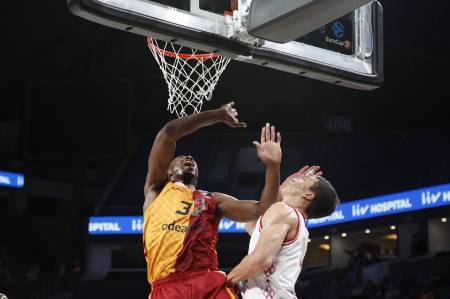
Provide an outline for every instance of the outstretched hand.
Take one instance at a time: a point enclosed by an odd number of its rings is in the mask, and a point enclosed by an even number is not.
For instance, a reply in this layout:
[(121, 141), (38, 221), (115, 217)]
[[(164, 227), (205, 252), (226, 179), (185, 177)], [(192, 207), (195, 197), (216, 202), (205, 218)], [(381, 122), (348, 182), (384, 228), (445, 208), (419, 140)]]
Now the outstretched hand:
[(294, 173), (284, 180), (284, 181), (281, 186), (283, 186), (285, 183), (294, 178), (311, 177), (315, 177), (322, 176), (323, 172), (321, 171), (320, 170), (320, 166), (303, 166), (300, 170)]
[(220, 109), (223, 113), (223, 122), (224, 122), (229, 126), (233, 128), (238, 128), (247, 127), (247, 124), (244, 122), (239, 122), (238, 117), (237, 119), (238, 114), (235, 108), (233, 108), (234, 102), (234, 101), (231, 102), (222, 106), (221, 107)]
[(271, 126), (268, 122), (263, 128), (262, 126), (260, 143), (253, 141), (253, 143), (256, 147), (258, 156), (261, 160), (266, 166), (277, 165), (281, 164), (282, 153), (280, 143), (281, 145), (281, 134), (278, 132), (276, 132), (275, 126)]

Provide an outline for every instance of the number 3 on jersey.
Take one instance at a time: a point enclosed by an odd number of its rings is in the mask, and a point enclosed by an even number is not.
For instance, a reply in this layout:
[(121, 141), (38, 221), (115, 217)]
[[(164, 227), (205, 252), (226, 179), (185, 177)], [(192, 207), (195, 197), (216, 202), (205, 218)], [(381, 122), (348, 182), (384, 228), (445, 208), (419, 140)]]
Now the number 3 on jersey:
[(176, 214), (179, 214), (184, 216), (188, 214), (193, 203), (188, 202), (184, 201), (181, 201), (181, 203), (185, 206), (181, 209), (176, 211)]

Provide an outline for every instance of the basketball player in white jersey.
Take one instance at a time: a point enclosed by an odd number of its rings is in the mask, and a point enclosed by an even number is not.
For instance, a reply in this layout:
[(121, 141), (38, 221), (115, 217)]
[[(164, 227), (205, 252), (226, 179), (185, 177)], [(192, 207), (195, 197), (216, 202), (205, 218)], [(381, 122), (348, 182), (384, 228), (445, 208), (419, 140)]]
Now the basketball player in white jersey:
[(306, 253), (309, 233), (305, 225), (305, 219), (320, 218), (332, 214), (339, 201), (335, 190), (331, 183), (313, 171), (289, 177), (280, 188), (281, 201), (274, 204), (255, 222), (249, 222), (246, 226), (247, 231), (251, 236), (248, 254), (227, 276), (228, 283), (232, 285), (238, 285), (244, 299), (286, 299), (297, 298), (295, 294), (295, 284), (301, 271), (303, 260)]

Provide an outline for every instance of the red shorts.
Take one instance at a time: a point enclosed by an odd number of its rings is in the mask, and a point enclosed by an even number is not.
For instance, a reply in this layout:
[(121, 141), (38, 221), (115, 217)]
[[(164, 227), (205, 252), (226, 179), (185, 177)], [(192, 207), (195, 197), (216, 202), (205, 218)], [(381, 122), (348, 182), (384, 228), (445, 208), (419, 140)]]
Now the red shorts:
[(152, 285), (152, 290), (149, 296), (149, 299), (237, 299), (237, 297), (231, 288), (226, 287), (226, 275), (222, 272), (216, 271), (212, 272), (206, 271), (197, 271), (195, 272), (190, 272), (177, 274), (173, 274), (165, 278), (155, 281)]

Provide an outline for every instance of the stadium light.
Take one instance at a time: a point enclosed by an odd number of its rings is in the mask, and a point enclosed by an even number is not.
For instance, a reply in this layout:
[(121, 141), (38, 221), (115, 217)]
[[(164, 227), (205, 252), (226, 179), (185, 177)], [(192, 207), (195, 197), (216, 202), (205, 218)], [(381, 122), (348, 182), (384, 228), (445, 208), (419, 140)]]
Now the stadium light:
[(447, 221), (447, 217), (446, 219), (445, 217), (441, 219), (441, 222), (446, 223)]
[(343, 232), (345, 233), (343, 233), (340, 235), (344, 238), (347, 237), (347, 233)]
[(325, 250), (329, 251), (331, 248), (331, 246), (329, 244), (325, 243), (321, 244), (318, 246), (318, 247), (324, 250)]
[(365, 231), (363, 231), (367, 234), (370, 234), (371, 232), (371, 230), (369, 229), (365, 229)]
[(327, 235), (325, 235), (324, 238), (326, 240), (328, 240), (330, 237)]
[(396, 228), (396, 226), (395, 225), (391, 225), (390, 228), (391, 230), (395, 230)]

